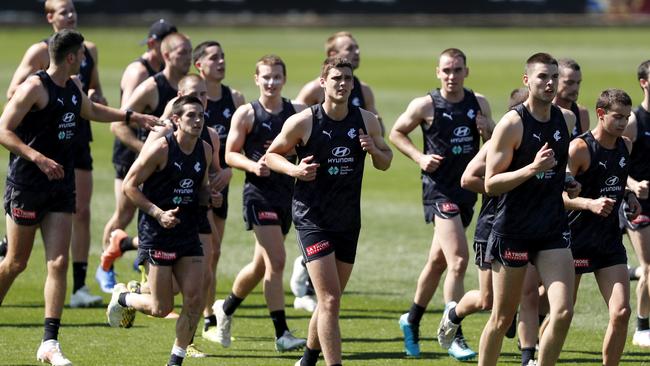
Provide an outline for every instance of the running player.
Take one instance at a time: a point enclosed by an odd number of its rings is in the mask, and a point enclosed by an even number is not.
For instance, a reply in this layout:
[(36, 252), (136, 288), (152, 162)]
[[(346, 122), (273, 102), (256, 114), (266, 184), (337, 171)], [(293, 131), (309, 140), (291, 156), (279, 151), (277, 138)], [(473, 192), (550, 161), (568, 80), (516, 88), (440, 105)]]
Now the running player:
[[(360, 226), (360, 194), (366, 153), (370, 154), (374, 168), (388, 170), (392, 159), (392, 152), (383, 139), (379, 122), (374, 114), (350, 104), (349, 99), (353, 84), (353, 65), (345, 59), (335, 58), (329, 60), (323, 67), (320, 82), (325, 94), (324, 102), (298, 114), (287, 121), (281, 132), (269, 148), (267, 162), (272, 169), (296, 179), (293, 201), (293, 218), (298, 234), (299, 247), (307, 264), (307, 268), (320, 301), (310, 321), (307, 346), (303, 356), (295, 365), (302, 366), (314, 366), (322, 349), (326, 364), (331, 366), (342, 365), (340, 328), (338, 323), (341, 297), (352, 271), (355, 260)], [(284, 156), (293, 153), (294, 146), (300, 162), (296, 166)]]
[(547, 290), (550, 304), (550, 324), (540, 341), (539, 365), (551, 365), (556, 362), (565, 339), (573, 313), (573, 293), (574, 277), (567, 220), (562, 200), (570, 134), (575, 122), (574, 113), (551, 105), (557, 91), (558, 77), (557, 61), (546, 53), (536, 53), (527, 60), (523, 80), (529, 91), (528, 99), (506, 114), (496, 126), (487, 154), (485, 183), (486, 193), (493, 195), (500, 195), (492, 231), (488, 243), (488, 251), (492, 252), (496, 260), (492, 262), (493, 290), (493, 310), (480, 338), (479, 365), (496, 365), (503, 338), (514, 317), (519, 301), (527, 263), (534, 263)]
[(211, 182), (214, 188), (221, 191), (224, 200), (220, 207), (213, 207), (209, 216), (214, 225), (212, 232), (212, 248), (211, 255), (207, 257), (208, 264), (213, 275), (210, 279), (211, 283), (207, 285), (206, 304), (204, 311), (205, 320), (202, 333), (202, 337), (213, 342), (218, 342), (216, 327), (216, 317), (211, 306), (216, 299), (216, 290), (217, 284), (216, 280), (217, 266), (221, 251), (221, 245), (225, 230), (225, 222), (228, 210), (228, 188), (232, 173), (232, 169), (225, 164), (225, 151), (226, 139), (230, 130), (232, 116), (235, 110), (245, 103), (244, 96), (238, 91), (222, 84), (226, 72), (225, 54), (220, 43), (215, 41), (205, 41), (195, 47), (193, 51), (193, 62), (207, 86), (207, 104), (205, 113), (206, 125), (216, 130), (219, 135), (220, 145), (218, 152), (221, 171)]
[(263, 57), (256, 63), (255, 82), (260, 91), (259, 99), (241, 107), (234, 114), (226, 145), (226, 161), (228, 165), (247, 172), (243, 191), (244, 219), (247, 230), (254, 230), (255, 246), (253, 261), (244, 267), (238, 274), (233, 284), (231, 294), (224, 300), (217, 300), (213, 306), (217, 319), (217, 340), (224, 348), (231, 344), (231, 325), (234, 312), (250, 292), (263, 280), (263, 289), (265, 298), (275, 330), (275, 346), (277, 351), (282, 352), (303, 347), (306, 341), (293, 336), (288, 328), (284, 309), (283, 274), (285, 259), (284, 240), (290, 228), (291, 198), (293, 191), (293, 179), (271, 171), (266, 162), (266, 151), (270, 143), (280, 131), (287, 118), (305, 108), (282, 97), (281, 92), (286, 80), (286, 68), (284, 62), (276, 55), (268, 55)]
[[(422, 171), (425, 222), (434, 222), (435, 228), (431, 248), (427, 262), (419, 277), (413, 303), (409, 312), (400, 317), (399, 323), (404, 335), (404, 344), (407, 355), (419, 357), (419, 327), (421, 319), (444, 271), (448, 269), (444, 285), (445, 309), (452, 308), (464, 293), (463, 282), (468, 260), (468, 246), (464, 231), (471, 221), (477, 194), (462, 188), (460, 182), (461, 176), (467, 165), (479, 150), (479, 139), (489, 140), (494, 126), (488, 101), (483, 96), (463, 87), (469, 72), (465, 55), (460, 49), (450, 48), (441, 53), (436, 72), (442, 86), (423, 97), (415, 98), (394, 124), (390, 134), (390, 139), (400, 151), (419, 165)], [(467, 359), (475, 356), (475, 352), (468, 347), (464, 340), (461, 327), (459, 327), (451, 343), (446, 342), (441, 345), (448, 350), (450, 355), (458, 359)], [(425, 141), (424, 152), (420, 152), (408, 135), (419, 125), (422, 129)]]
[[(78, 129), (76, 133), (75, 171), (76, 205), (73, 217), (72, 246), (71, 244), (73, 267), (73, 287), (70, 302), (70, 307), (86, 307), (101, 304), (101, 296), (91, 295), (85, 283), (90, 245), (90, 204), (93, 184), (92, 171), (92, 159), (90, 149), (90, 143), (92, 136), (89, 121), (81, 119), (78, 123)], [(6, 96), (11, 99), (16, 89), (27, 77), (40, 70), (47, 70), (50, 61), (47, 39), (31, 46), (26, 52), (12, 79)], [(84, 41), (85, 60), (82, 64), (78, 76), (84, 91), (92, 101), (106, 105), (106, 101), (103, 96), (98, 73), (98, 54), (96, 46), (92, 42)], [(77, 25), (77, 14), (72, 0), (48, 0), (44, 2), (46, 18), (55, 32), (65, 29), (75, 29)]]
[(576, 116), (576, 123), (572, 133), (572, 139), (589, 130), (590, 123), (588, 110), (584, 107), (577, 104), (577, 101), (582, 80), (581, 68), (575, 60), (568, 58), (558, 60), (559, 71), (558, 90), (553, 102), (555, 105), (565, 109), (571, 110)]
[(630, 159), (629, 176), (627, 182), (628, 187), (639, 199), (642, 209), (642, 213), (633, 220), (626, 220), (627, 232), (632, 243), (643, 272), (637, 284), (636, 290), (637, 300), (636, 308), (637, 316), (637, 323), (633, 338), (633, 344), (642, 347), (650, 347), (650, 330), (648, 317), (650, 312), (650, 201), (647, 197), (650, 186), (650, 166), (647, 159), (650, 148), (650, 59), (639, 64), (637, 72), (639, 83), (644, 95), (641, 105), (636, 108), (631, 116), (624, 135), (634, 143)]
[[(136, 138), (137, 131), (121, 123), (112, 123), (111, 130), (116, 136), (120, 136), (125, 139), (126, 143), (116, 137), (114, 141), (112, 162), (116, 173), (114, 184), (115, 197), (116, 201), (115, 211), (106, 224), (103, 232), (102, 243), (104, 250), (108, 247), (112, 231), (117, 230), (112, 236), (114, 241), (124, 243), (119, 249), (122, 252), (135, 249), (132, 240), (126, 240), (126, 234), (123, 230), (133, 219), (136, 209), (124, 195), (122, 189), (123, 179), (136, 157), (136, 153), (141, 147), (142, 141)], [(136, 87), (148, 78), (162, 71), (164, 63), (161, 51), (161, 43), (165, 36), (177, 31), (176, 27), (164, 19), (160, 19), (151, 25), (148, 36), (146, 40), (147, 50), (142, 56), (128, 65), (123, 74), (120, 83), (120, 95), (121, 105), (125, 106)], [(115, 282), (113, 269), (111, 267), (104, 277), (108, 277), (108, 281), (105, 281), (106, 285), (101, 288), (106, 292), (111, 292)]]
[(186, 355), (186, 350), (195, 332), (204, 299), (202, 293), (204, 264), (202, 247), (199, 237), (199, 222), (206, 213), (199, 205), (207, 205), (209, 193), (208, 178), (208, 167), (211, 163), (212, 150), (209, 144), (200, 138), (204, 126), (203, 107), (200, 99), (185, 95), (176, 100), (172, 108), (172, 118), (177, 130), (146, 145), (125, 177), (124, 184), (125, 194), (141, 211), (138, 229), (140, 241), (138, 256), (149, 265), (149, 283), (151, 294), (128, 293), (125, 284), (116, 284), (107, 312), (108, 323), (113, 327), (130, 327), (135, 316), (134, 309), (155, 317), (165, 317), (173, 308), (174, 296), (172, 279), (176, 279), (183, 297), (183, 305), (176, 327), (176, 337), (168, 364), (170, 366), (181, 365)]
[[(177, 86), (179, 81), (187, 74), (191, 65), (191, 43), (186, 36), (177, 31), (166, 36), (161, 42), (161, 51), (165, 65), (162, 71), (147, 79), (137, 86), (124, 106), (127, 109), (150, 114), (156, 116), (161, 116), (168, 102), (178, 94)], [(96, 272), (96, 278), (104, 292), (110, 292), (115, 283), (114, 273), (111, 268), (115, 259), (123, 255), (119, 244), (121, 240), (113, 240), (109, 246), (102, 252), (101, 262)], [(132, 129), (114, 129), (121, 132), (116, 136), (128, 146), (128, 141), (133, 141), (134, 133)], [(137, 130), (137, 138), (142, 141), (146, 139), (147, 131)], [(143, 148), (140, 143), (138, 149)], [(132, 135), (127, 137), (124, 135)]]
[(72, 213), (75, 208), (75, 186), (74, 171), (75, 137), (79, 118), (106, 122), (120, 120), (136, 122), (143, 125), (153, 125), (158, 119), (127, 111), (121, 111), (93, 102), (82, 92), (80, 83), (70, 77), (77, 74), (85, 58), (84, 38), (76, 30), (64, 29), (54, 34), (49, 41), (50, 62), (47, 71), (39, 71), (18, 87), (0, 117), (0, 143), (11, 152), (10, 156), (5, 195), (5, 204), (8, 245), (7, 256), (0, 263), (0, 304), (5, 297), (12, 283), (27, 266), (37, 229), (41, 228), (45, 249), (47, 272), (44, 291), (45, 309), (45, 330), (43, 340), (37, 352), (37, 359), (55, 365), (72, 365), (62, 353), (57, 339), (66, 291), (66, 279), (72, 223)]
[(632, 101), (628, 94), (619, 89), (608, 89), (602, 92), (596, 103), (596, 112), (598, 123), (594, 130), (585, 132), (570, 143), (568, 166), (571, 173), (581, 185), (580, 196), (570, 200), (565, 193), (564, 205), (569, 211), (568, 217), (571, 231), (571, 247), (576, 275), (574, 296), (576, 296), (582, 274), (593, 272), (604, 300), (609, 310), (609, 323), (604, 337), (602, 351), (602, 365), (618, 365), (625, 345), (628, 323), (630, 315), (629, 294), (629, 283), (626, 252), (622, 240), (622, 234), (619, 224), (619, 208), (625, 199), (628, 209), (629, 215), (632, 220), (640, 213), (640, 205), (633, 193), (625, 190), (630, 160), (631, 141), (622, 136), (631, 113)]

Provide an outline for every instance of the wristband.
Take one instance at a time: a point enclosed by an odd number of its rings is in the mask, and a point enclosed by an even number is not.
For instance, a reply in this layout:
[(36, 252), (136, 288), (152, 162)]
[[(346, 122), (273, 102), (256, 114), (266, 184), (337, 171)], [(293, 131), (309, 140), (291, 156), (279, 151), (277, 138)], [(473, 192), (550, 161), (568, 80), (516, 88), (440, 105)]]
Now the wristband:
[(130, 122), (131, 117), (134, 112), (132, 109), (126, 109), (125, 119), (124, 122), (125, 124), (129, 124)]

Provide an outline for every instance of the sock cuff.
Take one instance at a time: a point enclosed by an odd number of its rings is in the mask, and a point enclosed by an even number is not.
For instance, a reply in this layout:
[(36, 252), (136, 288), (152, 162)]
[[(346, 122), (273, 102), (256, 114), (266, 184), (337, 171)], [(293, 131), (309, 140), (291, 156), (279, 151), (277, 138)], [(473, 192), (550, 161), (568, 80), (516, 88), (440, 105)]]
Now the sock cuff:
[(186, 357), (186, 349), (184, 349), (176, 345), (175, 344), (172, 348), (171, 354), (179, 357), (184, 358)]

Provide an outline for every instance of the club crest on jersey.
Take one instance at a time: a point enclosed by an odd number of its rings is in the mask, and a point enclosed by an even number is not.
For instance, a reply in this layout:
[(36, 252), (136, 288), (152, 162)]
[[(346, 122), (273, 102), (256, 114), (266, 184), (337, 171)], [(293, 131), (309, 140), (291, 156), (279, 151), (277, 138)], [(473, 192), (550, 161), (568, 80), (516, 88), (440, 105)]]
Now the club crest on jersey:
[(467, 113), (467, 117), (471, 119), (474, 119), (476, 117), (476, 113), (473, 109), (469, 109)]
[(354, 128), (350, 128), (350, 129), (347, 134), (350, 138), (350, 139), (354, 139), (357, 135), (357, 134)]
[(197, 172), (199, 172), (201, 170), (201, 166), (200, 162), (196, 162), (194, 166), (194, 170)]
[(626, 163), (625, 157), (622, 157), (619, 162), (619, 165), (621, 168), (625, 167)]
[(556, 142), (560, 140), (561, 138), (560, 131), (558, 130), (556, 130), (553, 136), (553, 138), (554, 138)]
[(353, 106), (360, 107), (361, 105), (360, 101), (358, 97), (354, 97), (351, 102)]
[(225, 118), (230, 118), (232, 115), (230, 108), (226, 108), (226, 110), (225, 108), (222, 114)]
[(71, 100), (74, 106), (75, 105), (77, 104), (77, 100), (76, 95), (73, 95), (71, 99)]

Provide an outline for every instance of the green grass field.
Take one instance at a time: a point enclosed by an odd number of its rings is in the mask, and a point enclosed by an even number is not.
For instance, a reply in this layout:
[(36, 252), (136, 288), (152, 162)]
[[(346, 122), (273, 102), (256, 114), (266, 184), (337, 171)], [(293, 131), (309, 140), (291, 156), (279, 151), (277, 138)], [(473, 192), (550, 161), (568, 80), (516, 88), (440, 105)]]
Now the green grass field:
[[(583, 73), (581, 103), (593, 110), (597, 95), (605, 88), (616, 87), (627, 90), (637, 105), (642, 97), (636, 81), (636, 66), (648, 57), (646, 29), (403, 29), (399, 28), (373, 29), (352, 29), (361, 46), (362, 62), (357, 75), (373, 87), (377, 107), (389, 128), (410, 100), (439, 85), (434, 75), (437, 56), (444, 48), (459, 47), (467, 53), (470, 70), (467, 86), (487, 96), (491, 103), (494, 119), (498, 121), (504, 111), (510, 91), (520, 85), (524, 60), (534, 52), (547, 51), (558, 57), (573, 57), (582, 65)], [(434, 336), (443, 306), (441, 291), (437, 292), (422, 323), (422, 359), (414, 360), (404, 358), (397, 318), (410, 307), (417, 277), (427, 256), (433, 228), (424, 224), (420, 199), (419, 170), (413, 162), (396, 152), (392, 167), (384, 173), (367, 168), (362, 201), (363, 224), (356, 265), (342, 304), (341, 320), (344, 359), (348, 365), (456, 365), (437, 344)], [(327, 36), (340, 29), (202, 28), (180, 27), (195, 43), (210, 39), (220, 40), (226, 52), (228, 67), (227, 84), (243, 92), (249, 101), (258, 95), (252, 78), (255, 60), (267, 53), (277, 53), (287, 62), (288, 80), (284, 95), (294, 98), (303, 84), (317, 75), (324, 54), (322, 45)], [(66, 355), (77, 365), (162, 365), (167, 359), (173, 341), (174, 321), (147, 318), (139, 314), (133, 329), (112, 329), (107, 326), (103, 308), (90, 309), (65, 309), (60, 339)], [(0, 365), (34, 365), (37, 346), (42, 335), (44, 266), (42, 242), (38, 239), (28, 268), (16, 281), (0, 309)], [(198, 345), (210, 354), (210, 358), (186, 360), (187, 365), (291, 365), (300, 357), (299, 353), (278, 354), (273, 351), (273, 330), (259, 287), (236, 314), (233, 335), (236, 339), (230, 349), (223, 349), (197, 338)], [(591, 275), (583, 279), (575, 316), (560, 361), (565, 364), (599, 365), (602, 338), (607, 322), (607, 310)], [(117, 106), (119, 80), (124, 67), (144, 51), (137, 44), (146, 34), (145, 28), (130, 29), (82, 28), (84, 35), (98, 45), (101, 82), (110, 105)], [(113, 169), (110, 163), (112, 138), (107, 126), (95, 124), (93, 149), (95, 188), (92, 203), (92, 244), (88, 283), (95, 294), (99, 291), (93, 279), (101, 248), (99, 244), (103, 227), (113, 209)], [(218, 297), (226, 296), (237, 271), (252, 258), (252, 234), (244, 231), (241, 216), (241, 184), (243, 175), (238, 171), (231, 185), (229, 216), (218, 275)], [(50, 34), (45, 27), (34, 29), (2, 29), (0, 39), (4, 51), (0, 59), (0, 89), (4, 93), (26, 47)], [(305, 337), (309, 314), (293, 310), (288, 285), (292, 261), (297, 254), (295, 235), (292, 231), (287, 238), (286, 302), (289, 326)], [(470, 345), (476, 350), (481, 330), (488, 316), (487, 312), (464, 320), (464, 332)], [(621, 363), (627, 365), (650, 364), (650, 352), (631, 345), (631, 334)], [(515, 341), (505, 340), (500, 364), (520, 364)], [(136, 275), (130, 268), (132, 254), (116, 264), (120, 282), (135, 279)], [(477, 287), (476, 270), (470, 265), (466, 279), (466, 290)], [(3, 152), (0, 163), (3, 174), (6, 170), (7, 154)], [(471, 241), (474, 226), (467, 231)], [(414, 140), (422, 141), (418, 131)], [(631, 262), (637, 261), (629, 250)], [(634, 316), (629, 328), (634, 328)]]

